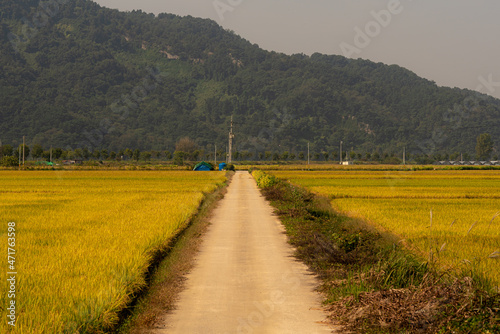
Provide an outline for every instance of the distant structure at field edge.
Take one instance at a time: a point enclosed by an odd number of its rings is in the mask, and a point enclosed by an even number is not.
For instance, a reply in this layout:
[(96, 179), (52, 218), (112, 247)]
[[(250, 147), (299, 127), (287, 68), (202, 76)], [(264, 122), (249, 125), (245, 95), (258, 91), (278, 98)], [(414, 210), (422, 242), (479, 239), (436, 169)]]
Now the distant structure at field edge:
[(454, 165), (458, 166), (462, 165), (471, 166), (500, 166), (500, 161), (439, 161), (434, 164), (436, 165)]

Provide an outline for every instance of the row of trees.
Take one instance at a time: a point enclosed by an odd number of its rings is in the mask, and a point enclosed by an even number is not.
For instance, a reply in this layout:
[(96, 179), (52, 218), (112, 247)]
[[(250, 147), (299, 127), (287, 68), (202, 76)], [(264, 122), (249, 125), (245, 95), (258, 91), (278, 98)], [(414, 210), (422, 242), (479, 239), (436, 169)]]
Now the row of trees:
[[(186, 161), (211, 160), (215, 158), (219, 161), (225, 160), (226, 152), (222, 150), (215, 152), (208, 152), (198, 148), (195, 142), (188, 137), (184, 137), (177, 142), (174, 153), (167, 151), (141, 151), (137, 149), (133, 150), (129, 148), (113, 151), (95, 149), (91, 151), (86, 148), (71, 150), (65, 150), (58, 148), (44, 149), (41, 144), (36, 144), (31, 147), (21, 145), (15, 149), (10, 145), (0, 146), (0, 159), (4, 157), (21, 157), (24, 150), (24, 157), (31, 157), (36, 160), (115, 160), (119, 161), (124, 160), (147, 161), (154, 160), (172, 160), (176, 164), (182, 164)], [(319, 161), (340, 161), (339, 152), (328, 152), (324, 151), (311, 153), (303, 152), (291, 152), (287, 151), (279, 152), (267, 151), (261, 152), (235, 151), (232, 158), (236, 161), (258, 160), (263, 161), (302, 161), (306, 160)], [(401, 163), (402, 155), (395, 152), (370, 152), (342, 151), (342, 160), (394, 163)], [(451, 154), (447, 153), (436, 153), (431, 155), (415, 154), (406, 154), (407, 161), (414, 161), (420, 164), (424, 164), (444, 160), (469, 160), (473, 158), (467, 153), (463, 154), (456, 152)], [(490, 159), (493, 152), (493, 142), (489, 134), (481, 134), (477, 139), (475, 159), (484, 160)], [(494, 155), (493, 160), (498, 160), (498, 155)]]
[[(36, 144), (31, 148), (25, 144), (24, 155), (27, 158), (31, 157), (35, 160), (59, 160), (115, 160), (130, 159), (138, 161), (143, 160), (147, 161), (153, 158), (158, 159), (164, 158), (168, 160), (172, 159), (172, 154), (168, 151), (141, 151), (138, 149), (124, 149), (117, 152), (104, 149), (101, 150), (97, 149), (91, 151), (86, 148), (71, 150), (64, 150), (61, 148), (54, 148), (47, 150), (40, 145)], [(0, 158), (12, 156), (13, 157), (22, 157), (22, 144), (19, 148), (15, 149), (10, 145), (5, 145), (0, 148)]]
[[(113, 151), (109, 152), (106, 149), (89, 151), (85, 149), (70, 150), (66, 151), (59, 148), (52, 149), (52, 160), (50, 150), (41, 150), (35, 146), (31, 149), (26, 145), (25, 152), (26, 159), (30, 157), (35, 160), (55, 161), (64, 160), (129, 161), (149, 161), (153, 160), (162, 161), (173, 161), (173, 163), (180, 165), (186, 162), (204, 160), (214, 160), (214, 153), (207, 153), (203, 150), (197, 150), (191, 153), (182, 151), (145, 151), (126, 149), (115, 152)], [(308, 157), (306, 152), (291, 153), (286, 151), (281, 153), (269, 151), (254, 153), (246, 151), (241, 152), (237, 151), (233, 153), (233, 161), (272, 161), (276, 162), (283, 161), (291, 162), (296, 161), (316, 161), (335, 162), (340, 160), (338, 152), (311, 152)], [(350, 151), (352, 152), (343, 152), (343, 161), (356, 161), (390, 163), (390, 164), (402, 162), (403, 155), (392, 153), (367, 152), (363, 154), (358, 152)], [(429, 164), (436, 161), (447, 160), (474, 160), (469, 154), (452, 153), (454, 154), (438, 154), (430, 155), (432, 156), (407, 154), (406, 161), (413, 161), (419, 164)], [(19, 157), (18, 149), (15, 151), (7, 145), (3, 147), (1, 157), (12, 157), (17, 161)], [(217, 151), (217, 161), (224, 161), (227, 155), (222, 151)], [(498, 160), (498, 156), (494, 156), (492, 160)]]

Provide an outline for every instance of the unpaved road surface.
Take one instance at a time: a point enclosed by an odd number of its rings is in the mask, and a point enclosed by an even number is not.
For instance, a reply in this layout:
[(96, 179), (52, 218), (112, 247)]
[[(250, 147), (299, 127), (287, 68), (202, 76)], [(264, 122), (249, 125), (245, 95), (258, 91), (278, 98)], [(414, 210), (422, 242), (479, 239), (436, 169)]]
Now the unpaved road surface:
[(248, 172), (236, 172), (225, 197), (219, 204), (211, 220), (211, 225), (205, 237), (192, 272), (187, 277), (186, 288), (180, 295), (176, 310), (166, 316), (162, 324), (153, 333), (177, 333), (182, 334), (201, 333), (205, 334), (260, 333), (331, 333), (333, 329), (323, 323), (327, 315), (321, 310), (320, 297), (314, 290), (318, 283), (303, 264), (292, 258), (293, 250), (287, 243), (282, 225), (273, 214), (273, 210), (261, 195), (253, 179)]

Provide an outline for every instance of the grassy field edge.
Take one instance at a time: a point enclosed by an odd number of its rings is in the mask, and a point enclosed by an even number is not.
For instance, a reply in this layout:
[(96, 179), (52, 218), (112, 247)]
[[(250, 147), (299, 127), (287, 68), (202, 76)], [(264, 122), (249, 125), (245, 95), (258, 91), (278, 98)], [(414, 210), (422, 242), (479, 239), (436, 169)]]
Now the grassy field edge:
[(128, 310), (122, 314), (121, 323), (116, 333), (123, 334), (150, 333), (166, 313), (174, 309), (178, 293), (182, 291), (185, 277), (192, 267), (194, 258), (199, 248), (203, 235), (210, 224), (209, 219), (211, 213), (225, 194), (234, 172), (228, 172), (225, 184), (212, 193), (206, 195), (199, 208), (186, 227), (172, 240), (168, 249), (157, 257), (150, 269), (147, 280), (148, 284), (146, 288), (142, 290)]
[(437, 270), (432, 264), (423, 261), (403, 247), (396, 236), (381, 232), (360, 220), (347, 217), (336, 212), (332, 209), (328, 198), (315, 195), (305, 189), (257, 170), (252, 173), (265, 196), (276, 209), (277, 214), (285, 227), (291, 244), (297, 248), (296, 256), (307, 264), (322, 280), (320, 290), (325, 294), (325, 303), (330, 311), (332, 322), (343, 324), (350, 333), (500, 333), (500, 298), (498, 293), (488, 292), (480, 288), (480, 281), (467, 277), (453, 277)]

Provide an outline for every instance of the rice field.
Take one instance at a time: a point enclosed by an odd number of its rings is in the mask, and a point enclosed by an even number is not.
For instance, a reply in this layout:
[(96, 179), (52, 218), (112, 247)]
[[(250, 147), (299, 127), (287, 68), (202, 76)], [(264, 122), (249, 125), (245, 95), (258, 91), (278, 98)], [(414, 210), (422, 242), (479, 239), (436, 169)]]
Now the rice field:
[(496, 171), (339, 171), (306, 172), (300, 171), (273, 171), (273, 175), (307, 188), (316, 193), (329, 197), (334, 208), (350, 216), (360, 218), (374, 225), (381, 230), (389, 231), (399, 236), (403, 243), (423, 257), (445, 269), (483, 274), (498, 288), (500, 284), (500, 199), (500, 173)]
[(117, 323), (119, 312), (129, 303), (134, 292), (145, 285), (145, 275), (155, 252), (165, 248), (172, 237), (185, 227), (190, 218), (196, 211), (205, 194), (212, 192), (225, 181), (225, 173), (219, 172), (202, 173), (170, 171), (38, 171), (34, 172), (0, 171), (0, 237), (4, 258), (7, 258), (7, 242), (8, 222), (16, 222), (15, 243), (16, 297), (16, 327), (8, 326), (6, 306), (11, 302), (6, 292), (9, 288), (6, 275), (9, 270), (6, 261), (2, 261), (3, 278), (0, 283), (0, 297), (0, 333), (77, 333), (106, 331)]

